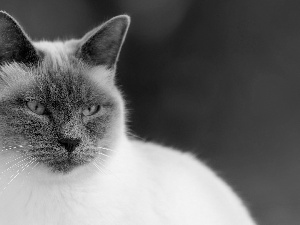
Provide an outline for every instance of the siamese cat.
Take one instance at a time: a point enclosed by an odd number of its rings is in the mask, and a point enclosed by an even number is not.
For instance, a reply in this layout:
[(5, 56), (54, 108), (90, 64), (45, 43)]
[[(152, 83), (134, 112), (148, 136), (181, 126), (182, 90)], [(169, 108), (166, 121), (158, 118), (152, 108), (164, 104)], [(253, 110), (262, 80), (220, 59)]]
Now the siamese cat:
[(130, 23), (130, 18), (126, 15), (117, 16), (97, 27), (78, 40), (48, 42), (48, 41), (33, 42), (26, 34), (16, 20), (5, 12), (0, 12), (0, 225), (251, 225), (255, 224), (244, 204), (231, 188), (208, 167), (192, 155), (170, 148), (129, 138), (126, 132), (126, 112), (122, 95), (115, 82), (116, 63)]

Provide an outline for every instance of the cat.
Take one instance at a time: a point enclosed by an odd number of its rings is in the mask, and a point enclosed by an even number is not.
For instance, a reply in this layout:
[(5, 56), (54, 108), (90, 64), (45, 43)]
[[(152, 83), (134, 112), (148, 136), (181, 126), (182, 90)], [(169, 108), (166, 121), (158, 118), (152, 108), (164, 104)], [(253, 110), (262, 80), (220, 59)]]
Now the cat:
[(46, 41), (32, 42), (15, 19), (1, 10), (0, 16), (0, 174), (0, 225), (149, 225), (255, 225), (254, 221), (241, 200), (230, 187), (209, 168), (191, 154), (155, 144), (129, 138), (126, 129), (126, 114), (123, 98), (115, 83), (116, 64), (130, 23), (130, 16), (121, 15), (111, 19), (87, 33), (82, 39), (51, 42)]

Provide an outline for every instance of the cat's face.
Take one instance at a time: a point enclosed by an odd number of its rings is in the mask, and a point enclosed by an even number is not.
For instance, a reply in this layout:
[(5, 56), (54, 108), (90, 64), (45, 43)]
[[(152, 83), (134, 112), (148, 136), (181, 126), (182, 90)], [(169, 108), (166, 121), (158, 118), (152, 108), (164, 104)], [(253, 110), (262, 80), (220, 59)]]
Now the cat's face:
[[(118, 139), (124, 122), (123, 103), (119, 92), (115, 86), (113, 80), (116, 61), (129, 24), (128, 17), (124, 16), (114, 18), (105, 24), (87, 34), (83, 39), (62, 43), (43, 43), (31, 44), (14, 20), (6, 14), (2, 13), (0, 17), (0, 34), (11, 35), (16, 44), (13, 48), (7, 43), (8, 39), (2, 38), (0, 42), (7, 45), (7, 55), (0, 53), (1, 64), (0, 77), (0, 140), (5, 150), (16, 151), (25, 159), (40, 163), (54, 172), (67, 173), (80, 166), (90, 163), (101, 154), (108, 151)], [(21, 46), (19, 50), (15, 50), (17, 46)], [(10, 29), (15, 29), (14, 33)], [(8, 27), (10, 30), (7, 34)]]

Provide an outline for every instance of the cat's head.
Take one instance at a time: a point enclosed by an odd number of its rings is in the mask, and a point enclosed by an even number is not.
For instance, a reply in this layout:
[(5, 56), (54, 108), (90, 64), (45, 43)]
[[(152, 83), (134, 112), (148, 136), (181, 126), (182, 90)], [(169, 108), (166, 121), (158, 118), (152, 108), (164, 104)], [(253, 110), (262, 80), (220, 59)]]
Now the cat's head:
[(38, 163), (57, 173), (67, 173), (78, 167), (91, 163), (101, 154), (108, 154), (124, 133), (124, 108), (122, 98), (114, 83), (114, 79), (116, 64), (130, 21), (129, 17), (125, 15), (115, 17), (86, 34), (82, 39), (59, 42), (32, 42), (15, 20), (5, 12), (0, 12), (0, 146), (1, 144), (0, 155), (14, 153), (27, 163)]

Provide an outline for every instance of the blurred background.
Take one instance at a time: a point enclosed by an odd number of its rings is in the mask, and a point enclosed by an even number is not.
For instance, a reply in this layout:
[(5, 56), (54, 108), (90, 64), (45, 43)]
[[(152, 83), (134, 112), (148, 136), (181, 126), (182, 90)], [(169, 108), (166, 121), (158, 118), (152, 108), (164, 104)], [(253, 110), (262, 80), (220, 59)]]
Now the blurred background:
[(254, 216), (261, 225), (300, 225), (300, 219), (300, 89), (300, 1), (293, 0), (72, 0), (48, 1), (0, 0), (0, 8), (15, 16), (34, 40), (79, 37), (105, 20), (122, 13), (128, 13), (132, 18), (132, 24), (119, 61), (117, 80), (128, 101), (131, 132), (147, 140), (161, 143), (194, 152), (227, 179), (245, 200), (251, 209)]

